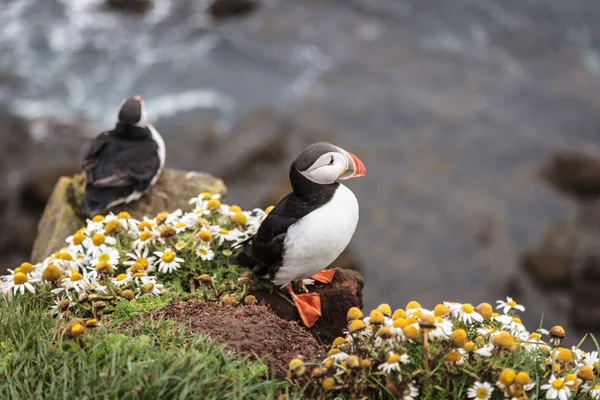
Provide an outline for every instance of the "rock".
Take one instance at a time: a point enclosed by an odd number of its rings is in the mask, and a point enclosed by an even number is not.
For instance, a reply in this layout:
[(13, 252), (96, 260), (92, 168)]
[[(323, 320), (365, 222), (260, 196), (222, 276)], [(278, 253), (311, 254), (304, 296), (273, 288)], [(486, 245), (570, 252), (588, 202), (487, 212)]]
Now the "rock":
[(547, 165), (543, 167), (542, 175), (552, 186), (561, 191), (578, 199), (587, 200), (600, 197), (600, 159), (584, 153), (575, 151), (560, 151), (553, 155)]
[(581, 329), (588, 330), (593, 329), (597, 330), (600, 325), (600, 303), (599, 299), (600, 289), (600, 282), (591, 282), (581, 281), (576, 284), (573, 291), (573, 302), (570, 314), (571, 320), (575, 326)]
[(314, 338), (304, 329), (294, 322), (287, 321), (278, 317), (264, 305), (256, 305), (239, 307), (225, 306), (220, 306), (215, 303), (196, 301), (188, 301), (167, 306), (154, 313), (152, 318), (167, 318), (186, 325), (192, 332), (206, 334), (222, 342), (228, 347), (244, 355), (260, 358), (270, 355), (265, 361), (273, 363), (279, 376), (285, 376), (289, 362), (294, 358), (302, 355), (307, 362), (319, 362), (325, 352)]
[(130, 13), (135, 13), (142, 14), (148, 11), (153, 8), (153, 2), (150, 0), (107, 0), (105, 4), (108, 8), (119, 11)]
[[(38, 234), (31, 255), (31, 261), (40, 262), (47, 256), (62, 247), (65, 239), (86, 223), (82, 209), (84, 181), (80, 174), (72, 178), (64, 177), (59, 180), (45, 209), (42, 217), (38, 225)], [(153, 216), (162, 211), (173, 211), (177, 209), (189, 209), (189, 199), (205, 191), (224, 195), (226, 191), (223, 181), (206, 174), (194, 172), (187, 172), (167, 169), (163, 171), (160, 178), (150, 192), (142, 197), (139, 201), (125, 205), (121, 205), (109, 210), (114, 212), (127, 211), (135, 218), (140, 219), (144, 216)]]
[(228, 18), (244, 16), (257, 8), (259, 4), (259, 2), (255, 0), (216, 0), (207, 8), (207, 13), (215, 19), (220, 20)]
[[(359, 273), (349, 270), (337, 269), (331, 285), (316, 284), (309, 287), (310, 292), (318, 293), (321, 298), (322, 316), (313, 327), (307, 330), (320, 342), (329, 344), (347, 328), (346, 313), (352, 307), (363, 307), (362, 295), (363, 281)], [(267, 289), (252, 292), (259, 302), (263, 302), (281, 318), (290, 321), (301, 321), (297, 310), (283, 291), (273, 292)]]

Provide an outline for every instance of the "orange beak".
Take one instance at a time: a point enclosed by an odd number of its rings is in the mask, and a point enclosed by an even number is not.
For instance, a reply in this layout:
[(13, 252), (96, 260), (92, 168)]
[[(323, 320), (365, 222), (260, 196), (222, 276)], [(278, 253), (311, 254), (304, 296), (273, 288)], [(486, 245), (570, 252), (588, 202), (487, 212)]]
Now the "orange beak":
[(364, 176), (367, 174), (366, 169), (362, 161), (358, 157), (351, 153), (346, 151), (346, 156), (348, 163), (348, 168), (342, 175), (339, 179), (344, 180), (357, 177)]
[(141, 102), (143, 99), (141, 95), (137, 95), (136, 97), (135, 95), (135, 99)]

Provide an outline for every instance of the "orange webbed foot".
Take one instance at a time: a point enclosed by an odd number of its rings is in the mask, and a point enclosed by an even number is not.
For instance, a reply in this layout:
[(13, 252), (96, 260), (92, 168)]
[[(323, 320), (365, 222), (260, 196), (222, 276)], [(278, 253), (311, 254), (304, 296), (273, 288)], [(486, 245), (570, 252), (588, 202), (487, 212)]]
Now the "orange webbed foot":
[(294, 294), (290, 284), (287, 289), (291, 296), (303, 322), (306, 327), (312, 327), (321, 316), (321, 306), (320, 297), (317, 293), (299, 294)]
[(328, 284), (332, 282), (335, 274), (335, 269), (328, 269), (320, 272), (310, 277), (316, 281), (326, 284)]

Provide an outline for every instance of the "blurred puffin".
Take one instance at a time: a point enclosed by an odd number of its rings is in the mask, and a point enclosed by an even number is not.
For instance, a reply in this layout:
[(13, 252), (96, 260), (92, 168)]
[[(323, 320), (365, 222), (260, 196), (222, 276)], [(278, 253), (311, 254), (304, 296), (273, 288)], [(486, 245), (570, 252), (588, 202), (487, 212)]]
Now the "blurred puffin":
[(291, 165), (289, 175), (293, 191), (289, 194), (268, 214), (255, 235), (241, 244), (244, 250), (230, 258), (230, 263), (250, 267), (256, 276), (268, 276), (275, 284), (286, 288), (293, 300), (305, 325), (311, 328), (321, 315), (321, 307), (319, 295), (315, 293), (295, 294), (291, 286), (292, 281), (311, 277), (319, 282), (328, 283), (332, 281), (335, 270), (325, 270), (344, 250), (354, 234), (359, 218), (359, 207), (355, 195), (339, 181), (366, 175), (365, 166), (357, 156), (331, 144), (322, 142), (313, 144), (304, 149)]
[(152, 125), (147, 122), (147, 115), (145, 105), (141, 95), (123, 100), (119, 109), (116, 126), (113, 130), (102, 133), (93, 140), (84, 158), (82, 167), (86, 183), (84, 209), (92, 214), (99, 213), (118, 204), (131, 202), (137, 200), (151, 188), (159, 177), (165, 163), (165, 147), (164, 140)]

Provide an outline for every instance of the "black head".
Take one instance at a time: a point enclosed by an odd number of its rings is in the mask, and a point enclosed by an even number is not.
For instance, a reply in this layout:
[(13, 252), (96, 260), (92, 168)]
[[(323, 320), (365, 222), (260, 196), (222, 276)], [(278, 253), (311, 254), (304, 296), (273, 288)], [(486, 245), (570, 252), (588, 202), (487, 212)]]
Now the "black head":
[(363, 163), (355, 155), (329, 143), (324, 142), (320, 142), (311, 145), (304, 149), (292, 164), (291, 168), (297, 171), (306, 178), (315, 183), (323, 185), (332, 184), (338, 181), (366, 175), (366, 170)]
[(129, 98), (124, 100), (121, 105), (119, 110), (118, 117), (118, 123), (134, 126), (141, 127), (146, 127), (147, 122), (146, 111), (145, 107), (144, 102), (141, 96), (137, 96), (134, 98)]

